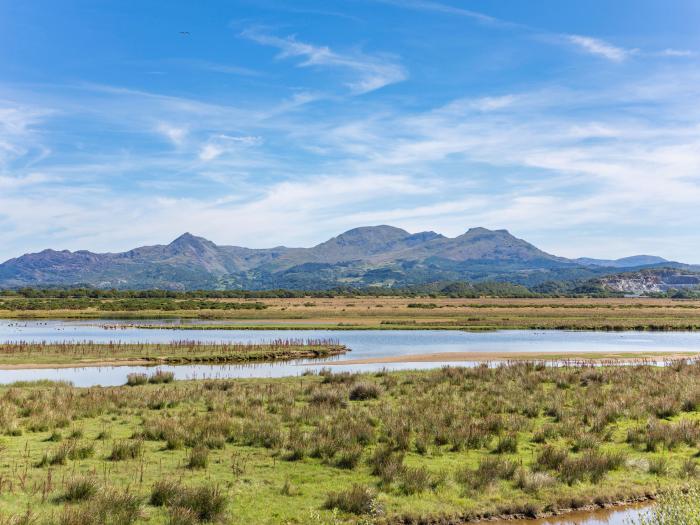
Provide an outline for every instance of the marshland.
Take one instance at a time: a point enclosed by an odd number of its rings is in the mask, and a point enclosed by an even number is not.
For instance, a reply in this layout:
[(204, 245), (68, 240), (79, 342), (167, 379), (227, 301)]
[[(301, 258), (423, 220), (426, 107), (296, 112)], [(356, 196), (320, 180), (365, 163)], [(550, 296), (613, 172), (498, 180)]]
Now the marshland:
[[(108, 298), (72, 309), (47, 307), (46, 298), (39, 309), (3, 306), (0, 336), (0, 385), (0, 523), (80, 525), (94, 522), (119, 524), (272, 523), (456, 524), (489, 519), (573, 514), (580, 523), (581, 511), (682, 498), (700, 479), (700, 364), (697, 359), (700, 303), (659, 299), (480, 299), (418, 297), (307, 297), (279, 299), (253, 298), (187, 300), (181, 306), (163, 306), (180, 300), (163, 298), (161, 310), (102, 306)], [(210, 307), (209, 302), (229, 302), (236, 307)], [(40, 379), (13, 382), (14, 374)]]
[[(9, 296), (0, 297), (0, 319), (131, 319), (136, 326), (167, 328), (174, 326), (169, 321), (178, 321), (179, 328), (198, 329), (320, 329), (347, 330), (466, 330), (477, 331), (507, 329), (553, 329), (622, 331), (627, 330), (667, 331), (700, 329), (700, 301), (647, 298), (473, 298), (414, 296), (374, 296), (288, 297), (276, 298), (262, 297), (208, 298), (186, 297), (139, 298), (31, 297)], [(152, 319), (163, 319), (162, 323), (151, 323)]]
[(153, 373), (113, 388), (76, 388), (66, 383), (36, 382), (0, 386), (0, 508), (6, 523), (88, 524), (98, 516), (105, 523), (461, 523), (498, 515), (530, 516), (643, 500), (692, 485), (700, 473), (697, 456), (700, 439), (700, 363), (680, 360), (669, 366), (554, 367), (526, 362), (468, 368), (447, 367), (429, 371), (362, 374), (320, 372), (287, 379), (178, 381)]

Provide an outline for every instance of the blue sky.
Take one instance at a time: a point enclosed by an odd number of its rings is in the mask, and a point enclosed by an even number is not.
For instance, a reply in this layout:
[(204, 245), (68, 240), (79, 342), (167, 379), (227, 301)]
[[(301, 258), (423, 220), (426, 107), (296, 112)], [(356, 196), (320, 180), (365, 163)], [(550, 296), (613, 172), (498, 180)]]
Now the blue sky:
[(261, 247), (280, 245), (311, 246), (353, 226), (380, 224), (459, 235), (470, 227), (504, 228), (557, 255), (611, 257), (650, 253), (688, 262), (700, 262), (700, 31), (700, 3), (695, 0), (605, 0), (471, 1), (389, 0), (111, 1), (77, 0), (17, 2), (0, 0), (0, 260), (45, 248), (118, 251), (145, 244), (165, 243), (187, 230), (219, 243)]

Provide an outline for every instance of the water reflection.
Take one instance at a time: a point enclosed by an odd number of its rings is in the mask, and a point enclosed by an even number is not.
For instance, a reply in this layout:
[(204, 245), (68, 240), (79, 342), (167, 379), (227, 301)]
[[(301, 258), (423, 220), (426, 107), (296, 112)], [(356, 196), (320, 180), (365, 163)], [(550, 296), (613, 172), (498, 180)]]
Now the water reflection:
[(636, 518), (645, 513), (648, 508), (648, 504), (641, 504), (623, 508), (611, 509), (601, 509), (593, 511), (581, 511), (569, 513), (561, 516), (547, 518), (522, 520), (494, 521), (489, 523), (495, 525), (512, 525), (516, 524), (521, 525), (630, 525)]

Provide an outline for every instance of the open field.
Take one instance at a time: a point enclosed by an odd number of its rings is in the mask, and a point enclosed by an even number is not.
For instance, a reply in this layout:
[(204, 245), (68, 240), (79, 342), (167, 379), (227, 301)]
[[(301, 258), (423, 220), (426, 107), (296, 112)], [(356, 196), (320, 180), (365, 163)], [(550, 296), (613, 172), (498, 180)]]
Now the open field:
[[(184, 319), (184, 328), (199, 329), (213, 328), (316, 329), (357, 330), (370, 329), (440, 329), (463, 330), (529, 329), (661, 330), (700, 330), (700, 301), (677, 301), (666, 299), (479, 299), (395, 297), (353, 297), (269, 299), (208, 299), (204, 300), (150, 299), (113, 300), (109, 299), (25, 299), (5, 297), (0, 304), (0, 318), (15, 319), (46, 319), (50, 318), (81, 319), (132, 319), (137, 326), (139, 319)], [(205, 324), (187, 324), (187, 319), (208, 320)]]
[(280, 340), (260, 344), (238, 343), (205, 343), (194, 341), (181, 341), (160, 344), (154, 343), (109, 343), (103, 344), (89, 343), (32, 343), (26, 342), (0, 343), (0, 368), (29, 368), (65, 366), (92, 366), (137, 364), (144, 365), (202, 363), (242, 363), (327, 357), (344, 353), (348, 350), (336, 341), (328, 340)]
[(431, 371), (355, 375), (326, 373), (279, 380), (219, 380), (86, 389), (46, 382), (0, 387), (0, 509), (6, 521), (13, 515), (34, 518), (10, 523), (81, 525), (98, 521), (118, 524), (273, 523), (323, 524), (352, 523), (459, 523), (496, 514), (535, 514), (642, 499), (697, 479), (700, 434), (700, 364), (679, 362), (667, 367), (549, 367), (530, 363), (510, 364), (495, 368), (448, 368)]

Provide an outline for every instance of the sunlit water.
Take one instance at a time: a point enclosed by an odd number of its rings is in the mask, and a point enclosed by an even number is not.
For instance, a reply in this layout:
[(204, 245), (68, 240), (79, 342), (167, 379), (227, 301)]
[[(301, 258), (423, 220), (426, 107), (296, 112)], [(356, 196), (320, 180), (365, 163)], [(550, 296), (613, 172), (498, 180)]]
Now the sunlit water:
[(646, 512), (647, 505), (638, 505), (633, 507), (613, 509), (604, 509), (593, 511), (585, 511), (575, 512), (556, 517), (540, 519), (514, 520), (487, 522), (493, 525), (511, 525), (515, 524), (520, 525), (630, 525), (634, 524), (637, 518)]
[[(487, 332), (438, 331), (430, 330), (393, 331), (269, 330), (157, 330), (138, 328), (104, 329), (121, 323), (117, 321), (19, 321), (0, 320), (0, 342), (23, 341), (41, 342), (90, 341), (98, 343), (119, 342), (135, 342), (166, 343), (171, 341), (192, 340), (204, 342), (263, 342), (281, 338), (328, 338), (337, 340), (352, 350), (347, 355), (321, 359), (236, 365), (183, 365), (158, 367), (174, 372), (177, 379), (208, 378), (261, 378), (295, 376), (309, 370), (318, 371), (329, 361), (336, 361), (448, 352), (570, 352), (663, 351), (672, 352), (695, 351), (700, 349), (700, 332), (606, 332), (514, 330)], [(128, 373), (149, 371), (150, 367), (136, 366), (15, 370), (0, 370), (0, 384), (23, 380), (49, 379), (71, 381), (77, 386), (111, 386), (123, 384)], [(470, 366), (474, 362), (409, 362), (403, 363), (359, 364), (336, 366), (337, 371), (363, 371), (425, 369), (447, 365)]]

